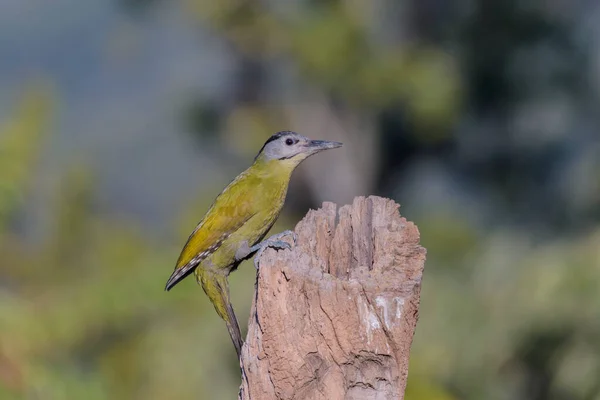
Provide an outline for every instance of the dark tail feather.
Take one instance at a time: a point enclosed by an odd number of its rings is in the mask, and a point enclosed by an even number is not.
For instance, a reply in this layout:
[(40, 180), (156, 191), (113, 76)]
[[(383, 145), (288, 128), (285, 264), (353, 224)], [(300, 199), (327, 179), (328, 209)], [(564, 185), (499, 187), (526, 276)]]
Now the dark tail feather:
[(178, 283), (194, 271), (198, 264), (196, 263), (189, 263), (174, 271), (168, 280), (166, 284), (165, 291), (169, 291), (172, 288)]
[(243, 345), (243, 341), (241, 335), (241, 333), (233, 308), (229, 302), (227, 305), (227, 310), (229, 321), (225, 321), (232, 341), (235, 347), (238, 359), (241, 358), (241, 350)]
[(225, 275), (208, 272), (202, 272), (199, 277), (200, 282), (205, 292), (213, 304), (217, 313), (225, 322), (232, 341), (235, 347), (238, 357), (240, 359), (243, 342), (240, 329), (229, 297), (229, 291), (227, 279)]

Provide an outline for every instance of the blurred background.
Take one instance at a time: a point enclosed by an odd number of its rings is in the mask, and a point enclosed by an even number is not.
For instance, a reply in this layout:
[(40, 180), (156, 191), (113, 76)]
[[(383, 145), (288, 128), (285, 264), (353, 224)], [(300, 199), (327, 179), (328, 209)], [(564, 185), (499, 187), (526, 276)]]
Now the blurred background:
[[(343, 141), (346, 147), (310, 158), (295, 174), (284, 213), (274, 231), (292, 227), (309, 210), (328, 200), (348, 204), (354, 196), (373, 194), (391, 197), (402, 205), (401, 214), (418, 224), (428, 255), (423, 283), (421, 315), (412, 351), (407, 400), (496, 399), (599, 400), (600, 391), (600, 2), (581, 0), (261, 0), (53, 0), (1, 0), (0, 9), (0, 399), (236, 399), (240, 375), (226, 328), (192, 278), (166, 293), (162, 290), (185, 240), (219, 191), (249, 163), (268, 135), (289, 128), (314, 138)], [(250, 263), (231, 276), (234, 303), (245, 332), (255, 273)]]

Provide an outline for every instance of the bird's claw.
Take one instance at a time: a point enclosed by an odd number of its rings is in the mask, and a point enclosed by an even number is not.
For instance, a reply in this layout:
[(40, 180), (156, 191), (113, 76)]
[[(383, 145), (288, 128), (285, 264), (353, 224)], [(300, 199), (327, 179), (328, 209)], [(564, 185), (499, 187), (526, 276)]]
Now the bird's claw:
[(298, 244), (297, 243), (298, 235), (293, 231), (290, 230), (286, 231), (292, 238), (294, 245)]
[(290, 230), (286, 230), (269, 238), (270, 240), (274, 240), (281, 241), (281, 237), (282, 238), (286, 236), (290, 236), (292, 239), (294, 245), (296, 245), (298, 236), (297, 235), (294, 231)]
[(258, 244), (252, 247), (251, 250), (257, 251), (254, 257), (254, 265), (257, 270), (259, 269), (259, 264), (262, 254), (267, 248), (284, 249), (291, 250), (292, 246), (291, 244), (285, 241), (281, 240), (284, 236), (292, 236), (293, 245), (295, 246), (297, 241), (297, 234), (290, 230), (288, 230), (272, 236)]
[(290, 243), (283, 241), (279, 240), (277, 241), (271, 242), (268, 247), (270, 247), (278, 249), (286, 249), (291, 250), (292, 246), (291, 247)]

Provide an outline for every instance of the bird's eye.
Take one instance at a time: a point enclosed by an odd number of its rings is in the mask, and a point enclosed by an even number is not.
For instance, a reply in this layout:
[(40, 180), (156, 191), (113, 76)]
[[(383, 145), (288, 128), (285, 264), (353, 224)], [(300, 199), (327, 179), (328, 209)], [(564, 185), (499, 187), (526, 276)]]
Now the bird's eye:
[(287, 140), (286, 138), (285, 144), (289, 146), (293, 145), (294, 144), (294, 140), (290, 138), (288, 138)]

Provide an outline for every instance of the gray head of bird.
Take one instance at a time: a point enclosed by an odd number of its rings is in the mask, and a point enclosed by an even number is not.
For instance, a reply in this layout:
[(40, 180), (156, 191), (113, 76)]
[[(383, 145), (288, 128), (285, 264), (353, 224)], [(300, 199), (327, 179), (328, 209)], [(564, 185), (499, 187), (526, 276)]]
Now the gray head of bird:
[(265, 143), (256, 157), (256, 159), (263, 159), (264, 161), (279, 160), (287, 160), (299, 162), (312, 155), (324, 150), (341, 147), (342, 143), (338, 142), (321, 140), (312, 140), (295, 132), (289, 131), (281, 131), (271, 136)]

